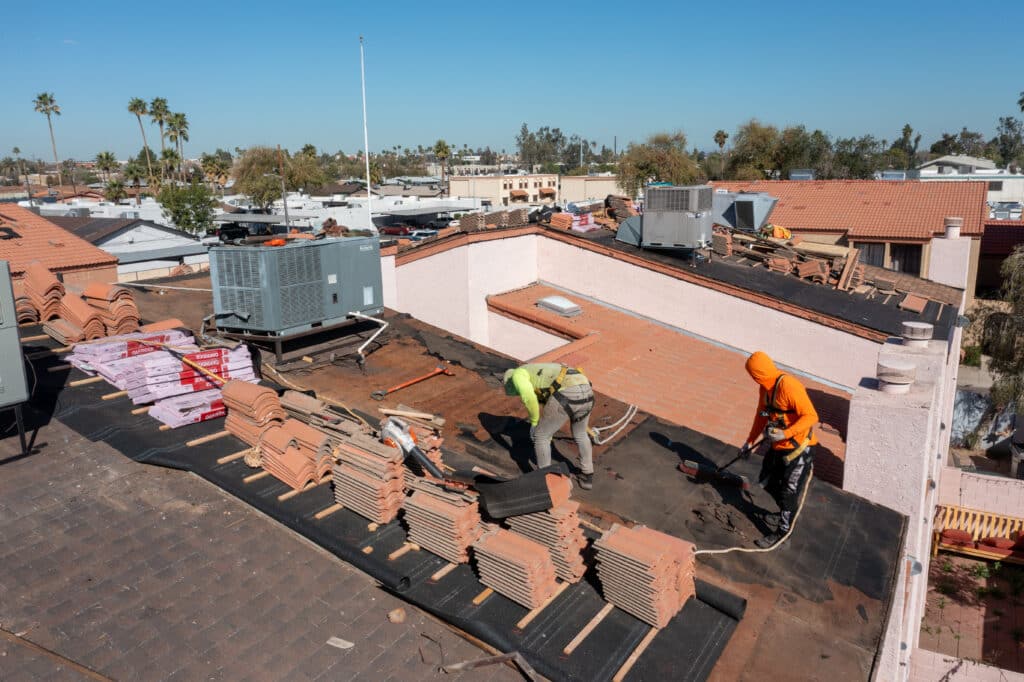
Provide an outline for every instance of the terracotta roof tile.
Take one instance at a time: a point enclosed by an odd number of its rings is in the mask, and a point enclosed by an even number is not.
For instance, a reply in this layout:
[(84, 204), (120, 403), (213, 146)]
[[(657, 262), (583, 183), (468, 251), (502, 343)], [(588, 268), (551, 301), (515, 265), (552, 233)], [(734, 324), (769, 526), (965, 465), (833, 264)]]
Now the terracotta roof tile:
[(16, 236), (0, 240), (0, 259), (10, 262), (12, 275), (21, 275), (31, 261), (38, 261), (50, 270), (56, 272), (94, 267), (116, 266), (117, 258), (84, 241), (46, 219), (25, 208), (14, 205), (0, 206), (0, 227), (10, 228)]
[(717, 188), (733, 191), (766, 192), (780, 199), (769, 219), (774, 223), (796, 230), (845, 233), (852, 239), (897, 239), (926, 240), (944, 231), (943, 219), (948, 216), (963, 217), (964, 223), (960, 233), (964, 236), (980, 237), (982, 233), (982, 223), (988, 212), (986, 184), (981, 182), (942, 182), (851, 180), (823, 180), (819, 181), (765, 181), (743, 182), (724, 181), (711, 183)]

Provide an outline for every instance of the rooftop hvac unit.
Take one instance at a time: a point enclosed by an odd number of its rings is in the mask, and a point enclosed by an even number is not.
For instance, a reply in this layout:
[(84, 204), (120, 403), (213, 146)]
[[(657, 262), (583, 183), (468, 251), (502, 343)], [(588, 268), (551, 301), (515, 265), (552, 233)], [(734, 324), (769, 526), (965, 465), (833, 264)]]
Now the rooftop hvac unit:
[(691, 249), (703, 248), (711, 243), (712, 226), (713, 188), (709, 185), (681, 187), (648, 187), (645, 199), (645, 208), (642, 220), (642, 247), (653, 248)]
[(356, 237), (295, 242), (280, 247), (218, 246), (209, 250), (216, 325), (219, 330), (281, 337), (343, 322), (353, 313), (376, 315), (383, 311), (379, 242), (377, 238)]

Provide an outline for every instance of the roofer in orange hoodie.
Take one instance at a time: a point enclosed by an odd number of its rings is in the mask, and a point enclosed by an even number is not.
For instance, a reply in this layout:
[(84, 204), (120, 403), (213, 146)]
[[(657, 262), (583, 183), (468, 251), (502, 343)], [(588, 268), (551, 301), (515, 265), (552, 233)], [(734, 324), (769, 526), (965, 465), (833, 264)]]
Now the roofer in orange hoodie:
[(779, 506), (777, 530), (754, 542), (761, 548), (771, 547), (784, 538), (789, 531), (803, 491), (814, 467), (810, 449), (818, 443), (813, 430), (819, 418), (805, 388), (797, 378), (779, 371), (769, 356), (758, 350), (746, 360), (746, 370), (759, 386), (758, 406), (750, 432), (741, 452), (746, 458), (753, 450), (760, 434), (771, 444), (761, 467), (760, 481)]

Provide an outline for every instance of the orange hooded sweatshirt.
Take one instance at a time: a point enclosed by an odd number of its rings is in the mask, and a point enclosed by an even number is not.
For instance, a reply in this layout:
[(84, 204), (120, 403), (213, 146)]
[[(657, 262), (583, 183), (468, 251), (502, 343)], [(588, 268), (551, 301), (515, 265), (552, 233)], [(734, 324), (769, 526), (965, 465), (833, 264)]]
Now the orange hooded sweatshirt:
[[(807, 394), (806, 390), (799, 380), (778, 370), (768, 355), (760, 351), (751, 355), (746, 362), (746, 371), (760, 386), (758, 406), (747, 442), (752, 443), (762, 434), (770, 418), (773, 422), (780, 417), (785, 425), (784, 432), (786, 439), (772, 445), (773, 449), (794, 449), (810, 435), (809, 445), (816, 445), (818, 441), (811, 430), (818, 423), (819, 417)], [(767, 404), (780, 376), (782, 377), (775, 392), (775, 406)], [(762, 416), (762, 411), (770, 411), (770, 417)]]

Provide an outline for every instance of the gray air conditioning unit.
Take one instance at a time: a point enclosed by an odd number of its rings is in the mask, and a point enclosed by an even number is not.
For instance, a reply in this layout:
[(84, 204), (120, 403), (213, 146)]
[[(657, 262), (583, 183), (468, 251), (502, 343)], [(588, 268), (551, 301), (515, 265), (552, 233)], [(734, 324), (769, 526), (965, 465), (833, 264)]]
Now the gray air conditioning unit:
[(377, 315), (383, 311), (379, 240), (375, 237), (346, 238), (296, 241), (284, 246), (272, 247), (248, 246), (216, 246), (209, 250), (216, 325), (219, 330), (273, 336), (286, 336), (345, 321), (352, 314)]
[(690, 249), (703, 248), (711, 244), (713, 217), (713, 188), (708, 185), (677, 187), (651, 187), (647, 189), (642, 224), (642, 237), (641, 246), (647, 248)]

